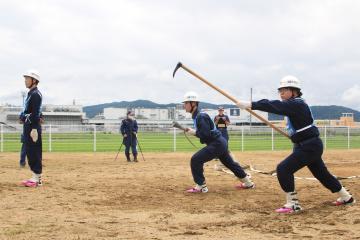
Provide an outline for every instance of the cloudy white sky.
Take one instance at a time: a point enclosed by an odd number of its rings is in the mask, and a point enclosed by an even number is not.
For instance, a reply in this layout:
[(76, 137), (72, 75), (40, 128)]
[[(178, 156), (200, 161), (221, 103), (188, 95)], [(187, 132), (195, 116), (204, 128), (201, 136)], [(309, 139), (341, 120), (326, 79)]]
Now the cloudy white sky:
[(95, 0), (53, 1), (29, 0), (0, 0), (0, 62), (1, 80), (0, 103), (21, 104), (21, 91), (25, 91), (22, 73), (28, 69), (34, 68), (39, 70), (42, 80), (39, 87), (44, 94), (44, 104), (71, 104), (74, 98), (78, 104), (86, 105), (125, 100), (147, 99), (160, 103), (180, 102), (184, 93), (189, 90), (197, 91), (205, 101), (213, 103), (231, 103), (227, 99), (180, 69), (174, 80), (171, 75), (176, 63), (180, 61), (207, 79), (239, 99), (249, 99), (252, 87), (254, 100), (264, 98), (277, 98), (276, 88), (281, 77), (290, 74), (297, 76), (302, 81), (304, 96), (311, 105), (341, 105), (360, 110), (360, 0), (330, 0), (326, 1), (300, 0), (289, 1), (283, 0), (222, 1), (184, 0), (179, 1)]

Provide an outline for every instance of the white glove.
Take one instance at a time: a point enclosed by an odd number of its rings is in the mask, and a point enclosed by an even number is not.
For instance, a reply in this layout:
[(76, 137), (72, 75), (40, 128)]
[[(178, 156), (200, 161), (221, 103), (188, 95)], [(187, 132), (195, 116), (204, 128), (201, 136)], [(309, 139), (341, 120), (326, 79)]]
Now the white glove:
[(195, 135), (194, 136), (196, 135), (196, 131), (194, 129), (190, 128), (186, 128), (185, 132), (191, 135)]
[(242, 109), (251, 108), (251, 102), (249, 101), (238, 101), (236, 104), (238, 107)]
[(30, 133), (30, 137), (32, 138), (33, 142), (35, 142), (36, 143), (38, 139), (38, 133), (37, 129), (32, 129)]

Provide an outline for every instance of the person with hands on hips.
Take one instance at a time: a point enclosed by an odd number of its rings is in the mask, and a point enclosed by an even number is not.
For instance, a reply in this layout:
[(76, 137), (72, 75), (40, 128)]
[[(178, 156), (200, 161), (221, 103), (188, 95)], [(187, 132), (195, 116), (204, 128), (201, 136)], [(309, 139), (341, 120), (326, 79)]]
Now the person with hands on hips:
[(294, 173), (306, 166), (320, 183), (333, 193), (337, 193), (339, 198), (331, 204), (337, 206), (355, 203), (355, 200), (349, 191), (342, 186), (338, 179), (333, 176), (328, 170), (322, 158), (323, 150), (323, 144), (319, 136), (319, 131), (315, 124), (313, 116), (310, 108), (303, 98), (301, 98), (302, 94), (301, 89), (300, 82), (295, 76), (285, 76), (280, 82), (278, 90), (281, 100), (271, 100), (263, 99), (259, 101), (252, 102), (242, 101), (237, 102), (238, 106), (243, 109), (248, 108), (254, 110), (259, 110), (286, 116), (288, 134), (294, 145), (292, 153), (284, 160), (278, 164), (276, 171), (278, 180), (286, 196), (286, 204), (282, 207), (275, 210), (279, 213), (291, 213), (301, 211), (302, 207), (300, 206), (295, 188), (294, 177)]
[(238, 189), (247, 189), (254, 188), (255, 185), (240, 166), (239, 164), (235, 162), (229, 154), (227, 141), (216, 128), (215, 124), (207, 113), (202, 112), (198, 109), (199, 105), (199, 98), (196, 92), (187, 92), (184, 97), (184, 101), (183, 101), (185, 112), (191, 113), (194, 125), (194, 128), (186, 128), (185, 132), (199, 138), (201, 143), (207, 145), (193, 155), (190, 162), (193, 179), (195, 183), (195, 186), (187, 190), (188, 193), (205, 193), (209, 191), (205, 181), (203, 164), (217, 157), (227, 168), (231, 170), (240, 181), (235, 187)]
[(40, 77), (39, 73), (35, 70), (31, 70), (23, 75), (25, 79), (25, 85), (29, 90), (28, 94), (25, 101), (24, 108), (20, 115), (20, 120), (23, 124), (23, 139), (26, 155), (28, 159), (28, 163), (33, 174), (31, 178), (27, 180), (22, 181), (22, 185), (28, 187), (37, 187), (42, 186), (42, 141), (41, 118), (42, 95), (37, 87), (40, 81)]

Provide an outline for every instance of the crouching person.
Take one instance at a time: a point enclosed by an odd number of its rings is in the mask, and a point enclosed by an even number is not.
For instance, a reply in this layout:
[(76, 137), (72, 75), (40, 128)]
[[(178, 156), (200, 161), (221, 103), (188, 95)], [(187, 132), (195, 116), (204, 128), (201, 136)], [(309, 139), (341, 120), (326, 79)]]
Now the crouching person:
[(206, 146), (194, 154), (191, 159), (191, 169), (193, 178), (196, 185), (194, 187), (187, 190), (188, 193), (204, 193), (208, 192), (204, 175), (203, 164), (215, 158), (219, 158), (222, 164), (229, 169), (242, 181), (234, 187), (240, 189), (247, 189), (254, 188), (254, 184), (240, 166), (240, 165), (233, 160), (229, 153), (228, 149), (227, 140), (222, 136), (221, 132), (217, 130), (214, 123), (207, 113), (200, 112), (198, 108), (199, 102), (198, 95), (194, 92), (189, 92), (185, 94), (183, 104), (186, 112), (191, 113), (194, 124), (194, 128), (187, 128), (185, 133), (191, 134), (199, 138), (201, 143), (206, 144)]

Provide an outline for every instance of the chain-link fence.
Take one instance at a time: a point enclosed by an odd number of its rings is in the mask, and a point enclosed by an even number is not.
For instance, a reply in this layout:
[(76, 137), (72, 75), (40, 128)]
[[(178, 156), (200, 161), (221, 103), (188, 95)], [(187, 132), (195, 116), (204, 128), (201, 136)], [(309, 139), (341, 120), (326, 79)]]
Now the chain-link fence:
[[(119, 133), (119, 125), (108, 125), (104, 126), (92, 125), (45, 125), (42, 127), (43, 151), (54, 152), (96, 152), (117, 151), (122, 141), (122, 137)], [(164, 125), (155, 125), (151, 126), (139, 126), (138, 141), (141, 147), (142, 151), (162, 152), (181, 151), (194, 151), (202, 147), (198, 139), (192, 136), (185, 136), (183, 131)], [(277, 150), (291, 149), (292, 147), (290, 140), (284, 137), (269, 127), (263, 126), (232, 126), (229, 130), (230, 141), (229, 142), (229, 148), (234, 151)], [(319, 128), (325, 149), (349, 149), (360, 148), (360, 128), (346, 127), (326, 127)], [(15, 152), (20, 150), (21, 146), (21, 141), (22, 125), (15, 125), (9, 126), (0, 124), (0, 152)]]

